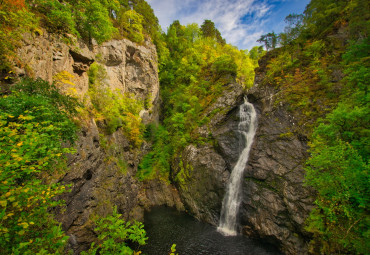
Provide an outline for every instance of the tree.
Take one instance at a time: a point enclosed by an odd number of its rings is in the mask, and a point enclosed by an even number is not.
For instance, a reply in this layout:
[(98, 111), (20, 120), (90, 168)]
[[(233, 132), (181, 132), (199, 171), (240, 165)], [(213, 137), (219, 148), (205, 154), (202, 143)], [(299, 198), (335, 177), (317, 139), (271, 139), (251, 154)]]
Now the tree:
[(91, 43), (92, 39), (94, 39), (99, 43), (101, 43), (111, 38), (112, 38), (113, 34), (117, 32), (117, 30), (114, 26), (110, 18), (108, 9), (98, 0), (90, 0), (89, 2), (81, 1), (77, 8), (76, 14), (77, 16), (77, 24), (79, 33)]
[[(304, 20), (307, 25), (308, 23), (308, 29), (312, 35), (312, 36), (316, 36), (320, 37), (325, 35), (325, 32), (330, 30), (333, 28), (335, 21), (340, 20), (341, 15), (345, 16), (345, 12), (347, 8), (346, 7), (353, 1), (341, 0), (312, 0), (307, 6), (304, 12), (305, 15)], [(359, 1), (357, 0), (356, 2), (361, 2)]]
[(237, 66), (233, 58), (229, 55), (223, 55), (219, 57), (218, 57), (212, 65), (213, 69), (218, 76), (225, 75), (229, 74), (235, 77), (237, 73)]
[(219, 43), (221, 44), (225, 44), (226, 43), (225, 39), (222, 38), (220, 33), (215, 26), (214, 22), (213, 22), (210, 20), (205, 20), (201, 26), (201, 30), (203, 34), (204, 37), (208, 37), (213, 38)]
[(12, 88), (12, 93), (7, 96), (0, 97), (0, 226), (0, 249), (3, 254), (62, 254), (68, 238), (63, 232), (59, 223), (54, 220), (49, 209), (63, 204), (63, 200), (56, 200), (57, 196), (65, 192), (65, 185), (47, 183), (42, 177), (66, 169), (64, 153), (73, 153), (72, 149), (65, 147), (67, 142), (74, 143), (76, 127), (69, 117), (76, 113), (74, 109), (77, 104), (76, 100), (59, 92), (55, 86), (39, 79), (35, 81), (26, 79)]
[(144, 31), (153, 38), (155, 35), (160, 29), (158, 18), (155, 15), (153, 10), (149, 4), (146, 1), (142, 0), (133, 0), (132, 2), (133, 8), (135, 11), (143, 17), (142, 23), (143, 31)]
[(277, 35), (273, 32), (270, 32), (270, 33), (262, 35), (261, 36), (257, 41), (257, 42), (262, 43), (264, 43), (266, 50), (269, 51), (271, 49), (275, 49), (275, 48), (277, 45), (278, 39)]
[(344, 72), (347, 76), (342, 81), (346, 86), (347, 92), (343, 92), (342, 99), (335, 109), (323, 119), (313, 133), (310, 146), (311, 158), (307, 161), (306, 172), (306, 182), (317, 190), (318, 196), (315, 202), (316, 207), (309, 216), (307, 230), (314, 234), (313, 245), (320, 244), (321, 253), (328, 254), (367, 254), (369, 250), (369, 224), (368, 215), (370, 187), (370, 168), (368, 163), (370, 158), (369, 136), (370, 110), (368, 95), (369, 68), (366, 64), (369, 57), (369, 39), (359, 40), (349, 47), (343, 58)]
[(38, 2), (37, 8), (32, 8), (37, 12), (41, 13), (45, 16), (44, 21), (46, 24), (48, 31), (55, 33), (70, 33), (78, 35), (74, 18), (72, 12), (72, 6), (68, 3), (64, 2), (64, 4), (57, 0), (42, 0)]
[(134, 10), (123, 11), (123, 9), (119, 14), (118, 18), (119, 26), (122, 35), (127, 38), (135, 42), (140, 43), (144, 41), (143, 28), (142, 24), (143, 22), (143, 16), (139, 14)]
[(257, 61), (263, 54), (264, 53), (263, 46), (254, 46), (249, 52), (249, 56), (252, 60)]
[(285, 18), (285, 22), (289, 25), (284, 28), (284, 32), (279, 35), (280, 42), (282, 46), (287, 45), (292, 43), (292, 41), (297, 39), (301, 33), (302, 32), (303, 24), (303, 20), (304, 16), (301, 14), (290, 14)]

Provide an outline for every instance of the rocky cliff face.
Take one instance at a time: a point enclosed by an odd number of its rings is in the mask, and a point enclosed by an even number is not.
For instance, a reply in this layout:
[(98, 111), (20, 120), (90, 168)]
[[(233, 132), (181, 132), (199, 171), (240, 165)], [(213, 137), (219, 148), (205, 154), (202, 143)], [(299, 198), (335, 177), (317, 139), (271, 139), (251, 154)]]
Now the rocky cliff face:
[[(149, 144), (144, 143), (140, 149), (133, 149), (130, 145), (129, 140), (119, 128), (113, 134), (102, 136), (93, 113), (89, 113), (86, 117), (77, 117), (81, 127), (76, 147), (77, 152), (68, 158), (68, 171), (56, 181), (71, 185), (71, 192), (63, 196), (67, 206), (58, 210), (57, 217), (62, 223), (64, 229), (70, 236), (70, 245), (76, 254), (89, 247), (90, 243), (96, 239), (91, 220), (94, 215), (105, 216), (111, 212), (113, 206), (117, 206), (118, 211), (127, 219), (143, 220), (144, 209), (148, 209), (154, 205), (170, 205), (182, 210), (182, 204), (174, 187), (162, 181), (154, 180), (143, 183), (136, 180), (135, 176), (140, 159), (150, 148)], [(159, 97), (159, 84), (157, 70), (157, 57), (154, 45), (147, 43), (141, 46), (126, 40), (112, 41), (98, 45), (88, 46), (81, 42), (76, 41), (72, 44), (67, 44), (55, 36), (46, 33), (38, 36), (25, 36), (23, 46), (17, 51), (22, 64), (17, 65), (16, 70), (19, 76), (27, 75), (35, 78), (39, 77), (50, 82), (57, 81), (61, 89), (78, 97), (85, 106), (91, 105), (89, 94), (89, 78), (87, 72), (94, 61), (102, 65), (107, 74), (105, 83), (112, 90), (118, 90), (122, 93), (130, 92), (136, 99), (148, 101), (148, 108), (141, 111), (140, 115), (144, 123), (154, 122), (158, 121)]]
[[(247, 94), (249, 101), (254, 104), (258, 115), (258, 126), (249, 161), (245, 167), (245, 179), (243, 187), (243, 199), (240, 211), (242, 231), (246, 235), (258, 238), (263, 238), (279, 247), (287, 254), (306, 254), (308, 235), (303, 228), (304, 221), (312, 207), (313, 200), (311, 191), (303, 185), (304, 174), (303, 163), (308, 156), (307, 149), (307, 138), (303, 135), (298, 133), (294, 127), (296, 123), (294, 114), (287, 111), (287, 106), (283, 103), (277, 104), (275, 100), (278, 90), (269, 84), (259, 85), (264, 78), (265, 58), (260, 64), (255, 81), (255, 85)], [(186, 208), (196, 217), (217, 225), (228, 178), (240, 154), (240, 137), (237, 132), (239, 106), (242, 102), (243, 90), (236, 84), (232, 84), (209, 110), (220, 109), (219, 113), (214, 116), (208, 125), (200, 128), (198, 132), (201, 136), (206, 137), (212, 136), (212, 141), (204, 145), (189, 145), (178, 158), (173, 167), (180, 193)]]
[[(111, 212), (113, 205), (128, 219), (142, 219), (143, 211), (154, 205), (164, 205), (175, 206), (179, 209), (183, 208), (180, 196), (187, 210), (196, 217), (211, 223), (217, 225), (228, 178), (240, 154), (240, 137), (237, 132), (239, 106), (242, 102), (245, 93), (240, 85), (235, 83), (225, 84), (225, 92), (203, 113), (210, 118), (210, 122), (196, 130), (197, 134), (209, 142), (188, 145), (172, 163), (172, 178), (175, 182), (180, 195), (173, 186), (158, 180), (154, 180), (144, 183), (138, 182), (135, 176), (140, 159), (150, 148), (150, 144), (144, 143), (140, 149), (132, 149), (128, 139), (119, 129), (111, 135), (102, 136), (94, 115), (90, 113), (87, 117), (80, 119), (81, 130), (76, 146), (77, 152), (68, 159), (69, 170), (65, 175), (55, 180), (71, 185), (71, 192), (64, 196), (67, 205), (57, 212), (58, 218), (62, 223), (65, 230), (70, 236), (70, 245), (76, 253), (87, 248), (95, 238), (91, 221), (93, 215), (105, 216)], [(288, 254), (307, 254), (306, 241), (309, 238), (303, 229), (303, 224), (312, 206), (312, 192), (302, 185), (304, 174), (302, 165), (307, 157), (307, 138), (295, 130), (297, 116), (287, 110), (287, 106), (283, 103), (276, 104), (275, 99), (279, 91), (270, 85), (260, 84), (264, 77), (264, 67), (266, 62), (262, 61), (256, 76), (255, 87), (247, 93), (250, 102), (254, 104), (258, 114), (258, 129), (248, 164), (245, 169), (245, 179), (243, 189), (243, 199), (240, 211), (242, 227), (242, 232), (250, 236), (264, 238), (278, 246)], [(57, 37), (45, 33), (36, 37), (27, 36), (18, 52), (21, 62), (17, 67), (18, 76), (27, 75), (41, 78), (51, 82), (58, 80), (59, 84), (66, 93), (73, 93), (87, 105), (91, 104), (88, 91), (89, 82), (87, 72), (94, 61), (100, 62), (107, 74), (106, 82), (110, 89), (133, 94), (135, 98), (149, 101), (149, 107), (142, 110), (140, 114), (144, 123), (157, 122), (160, 103), (156, 53), (154, 46), (148, 43), (143, 46), (137, 45), (127, 40), (113, 41), (98, 45), (88, 46), (82, 43), (67, 44)]]
[(91, 64), (95, 61), (103, 65), (107, 74), (106, 83), (112, 91), (118, 90), (123, 93), (127, 92), (133, 94), (136, 99), (145, 100), (149, 101), (150, 108), (142, 111), (141, 116), (145, 123), (158, 120), (159, 88), (156, 48), (152, 44), (148, 43), (142, 46), (125, 39), (121, 40), (114, 40), (98, 45), (94, 44), (89, 46), (72, 38), (69, 44), (64, 43), (62, 39), (54, 35), (45, 33), (37, 36), (29, 34), (24, 36), (23, 45), (17, 52), (21, 63), (16, 64), (16, 70), (19, 76), (27, 75), (35, 78), (39, 77), (50, 82), (56, 81), (59, 82), (61, 89), (76, 96), (84, 100), (85, 104), (89, 104), (89, 97), (88, 93), (89, 85), (89, 81), (87, 72)]
[[(227, 84), (223, 94), (205, 111), (204, 115), (212, 118), (209, 123), (199, 128), (197, 132), (199, 136), (212, 141), (199, 145), (191, 144), (184, 149), (177, 158), (173, 164), (173, 168), (172, 177), (175, 181), (179, 190), (184, 203), (191, 214), (197, 218), (208, 222), (212, 224), (217, 225), (219, 218), (223, 198), (227, 181), (231, 172), (231, 168), (236, 162), (238, 155), (238, 151), (232, 151), (226, 156), (219, 152), (223, 147), (217, 146), (217, 142), (231, 144), (235, 142), (238, 144), (236, 135), (234, 131), (238, 124), (236, 116), (237, 110), (237, 106), (243, 101), (243, 92), (242, 88), (238, 83)], [(216, 114), (212, 116), (216, 109)]]
[(245, 177), (241, 215), (241, 220), (244, 234), (265, 238), (279, 246), (287, 254), (307, 254), (308, 233), (303, 230), (304, 222), (313, 206), (313, 191), (303, 185), (304, 175), (303, 165), (308, 156), (307, 137), (296, 130), (298, 116), (294, 116), (293, 112), (287, 110), (289, 106), (283, 102), (277, 103), (275, 100), (279, 91), (270, 84), (262, 85), (266, 58), (260, 61), (260, 67), (256, 73), (255, 86), (247, 93), (250, 100), (258, 108), (258, 128), (248, 164), (245, 170)]

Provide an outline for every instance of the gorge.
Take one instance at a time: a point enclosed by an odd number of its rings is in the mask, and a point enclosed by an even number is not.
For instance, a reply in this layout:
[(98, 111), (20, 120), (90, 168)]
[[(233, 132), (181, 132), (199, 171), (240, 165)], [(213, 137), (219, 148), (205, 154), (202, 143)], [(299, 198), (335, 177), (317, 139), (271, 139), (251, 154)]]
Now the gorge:
[(227, 43), (211, 20), (185, 25), (176, 20), (163, 32), (150, 5), (145, 0), (85, 0), (79, 1), (65, 0), (15, 1), (0, 0), (0, 253), (5, 254), (172, 254), (367, 254), (370, 249), (368, 242), (369, 166), (369, 136), (370, 110), (368, 97), (369, 51), (369, 2), (360, 0), (338, 1), (311, 0), (303, 14), (291, 14), (286, 18), (287, 26), (280, 35), (270, 32), (258, 40), (266, 45), (243, 51)]

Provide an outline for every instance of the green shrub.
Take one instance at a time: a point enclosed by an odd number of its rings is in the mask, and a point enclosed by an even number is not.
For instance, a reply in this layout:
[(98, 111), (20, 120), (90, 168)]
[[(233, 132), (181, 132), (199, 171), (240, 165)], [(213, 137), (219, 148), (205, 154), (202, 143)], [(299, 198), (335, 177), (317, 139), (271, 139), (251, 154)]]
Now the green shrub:
[(90, 250), (80, 253), (83, 255), (92, 255), (99, 254), (103, 255), (120, 254), (125, 255), (140, 254), (140, 252), (135, 252), (130, 246), (129, 248), (128, 242), (133, 243), (140, 245), (145, 245), (147, 239), (143, 224), (139, 222), (130, 223), (124, 221), (121, 217), (122, 215), (117, 213), (117, 209), (118, 208), (114, 207), (112, 215), (99, 219), (95, 222), (96, 226), (94, 230), (98, 235), (98, 243), (92, 243)]
[[(55, 87), (41, 80), (33, 81), (28, 79), (15, 86), (11, 95), (0, 97), (0, 243), (3, 254), (30, 254), (63, 253), (68, 237), (65, 236), (60, 226), (49, 212), (50, 208), (60, 205), (64, 202), (55, 198), (65, 191), (65, 187), (58, 184), (49, 184), (43, 179), (65, 169), (65, 153), (73, 153), (73, 149), (62, 146), (62, 142), (73, 142), (76, 137), (75, 133), (76, 127), (68, 117), (68, 110), (74, 99), (58, 94)], [(57, 98), (64, 99), (58, 102)]]
[(40, 0), (35, 11), (42, 13), (45, 17), (44, 21), (48, 30), (54, 33), (71, 33), (77, 35), (79, 35), (76, 29), (76, 25), (72, 10), (74, 8), (67, 2), (60, 3), (62, 2), (55, 0)]
[(168, 180), (170, 169), (170, 162), (172, 150), (171, 148), (169, 134), (165, 128), (159, 124), (158, 128), (152, 125), (147, 127), (148, 132), (146, 134), (153, 144), (152, 150), (146, 155), (144, 157), (140, 163), (138, 168), (137, 177), (141, 180), (145, 180), (154, 178), (161, 177), (166, 180)]
[(112, 91), (105, 85), (106, 71), (102, 66), (96, 63), (93, 63), (90, 68), (89, 73), (89, 94), (93, 105), (97, 113), (99, 119), (105, 120), (106, 124), (106, 133), (111, 134), (121, 127), (124, 133), (130, 141), (133, 147), (137, 148), (141, 146), (144, 129), (139, 114), (143, 107), (143, 102), (134, 98), (127, 93), (123, 94), (120, 90)]
[(369, 218), (368, 214), (370, 189), (369, 167), (370, 149), (370, 132), (369, 128), (370, 118), (370, 107), (366, 85), (370, 69), (363, 64), (368, 60), (368, 53), (357, 50), (368, 47), (368, 39), (359, 42), (349, 47), (344, 57), (344, 71), (348, 75), (343, 81), (346, 85), (341, 101), (333, 111), (326, 116), (315, 129), (312, 137), (311, 150), (311, 156), (307, 163), (306, 183), (317, 190), (318, 196), (315, 202), (317, 206), (311, 213), (308, 219), (307, 230), (315, 234), (311, 246), (320, 245), (320, 253), (331, 254), (337, 253), (348, 254), (367, 254), (370, 249), (369, 242)]
[(235, 77), (237, 73), (237, 66), (235, 62), (230, 55), (222, 55), (216, 59), (212, 66), (217, 75), (222, 75), (229, 74)]

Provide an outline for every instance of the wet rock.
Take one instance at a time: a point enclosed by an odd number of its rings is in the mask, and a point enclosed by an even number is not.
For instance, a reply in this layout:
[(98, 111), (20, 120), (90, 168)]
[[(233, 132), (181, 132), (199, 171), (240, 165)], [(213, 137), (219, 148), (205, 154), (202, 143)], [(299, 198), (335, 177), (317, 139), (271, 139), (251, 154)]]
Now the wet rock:
[(303, 185), (304, 179), (303, 164), (308, 156), (307, 140), (301, 138), (305, 134), (299, 134), (294, 127), (294, 113), (286, 111), (286, 104), (277, 105), (274, 100), (278, 91), (273, 86), (260, 84), (264, 77), (263, 62), (256, 74), (255, 86), (249, 92), (249, 97), (253, 99), (258, 111), (258, 127), (255, 140), (245, 172), (245, 177), (243, 201), (241, 208), (241, 221), (244, 233), (268, 240), (278, 246), (287, 254), (308, 254), (307, 246), (310, 236), (304, 229), (304, 222), (313, 206), (313, 191)]
[[(240, 209), (241, 231), (248, 236), (265, 239), (278, 247), (287, 254), (308, 254), (307, 246), (310, 236), (304, 229), (304, 222), (313, 206), (313, 191), (303, 185), (304, 179), (303, 164), (308, 156), (306, 134), (301, 133), (295, 128), (295, 122), (298, 117), (288, 110), (288, 104), (283, 102), (277, 105), (275, 99), (279, 91), (271, 85), (262, 85), (265, 67), (267, 63), (266, 59), (262, 59), (256, 74), (255, 86), (247, 92), (249, 102), (254, 104), (258, 117), (258, 127), (248, 162), (245, 168), (245, 180), (243, 186), (243, 198)], [(239, 120), (238, 110), (244, 96), (242, 90), (235, 85), (229, 85), (232, 89), (224, 91), (223, 95), (205, 111), (210, 120), (209, 124), (201, 127), (196, 131), (199, 135), (212, 141), (204, 145), (198, 145), (192, 144), (185, 148), (173, 164), (173, 175), (187, 210), (198, 218), (207, 221), (212, 224), (217, 225), (227, 181), (245, 143), (237, 131)]]
[(197, 218), (208, 222), (217, 226), (219, 220), (223, 197), (225, 192), (226, 184), (230, 174), (232, 167), (235, 163), (234, 159), (238, 157), (238, 143), (232, 143), (239, 138), (234, 134), (238, 124), (238, 107), (243, 99), (243, 91), (241, 85), (234, 83), (225, 85), (224, 93), (211, 105), (205, 111), (204, 115), (210, 117), (210, 123), (200, 127), (197, 131), (199, 135), (212, 141), (201, 145), (192, 144), (186, 147), (178, 156), (172, 165), (173, 170), (172, 177), (178, 188), (186, 209)]
[(217, 224), (220, 212), (225, 187), (225, 183), (228, 178), (229, 174), (227, 170), (226, 164), (222, 157), (214, 151), (212, 147), (208, 145), (197, 147), (193, 145), (189, 145), (177, 159), (178, 160), (174, 165), (174, 170), (173, 174), (176, 182), (178, 184), (180, 195), (188, 211), (197, 218), (213, 224)]

